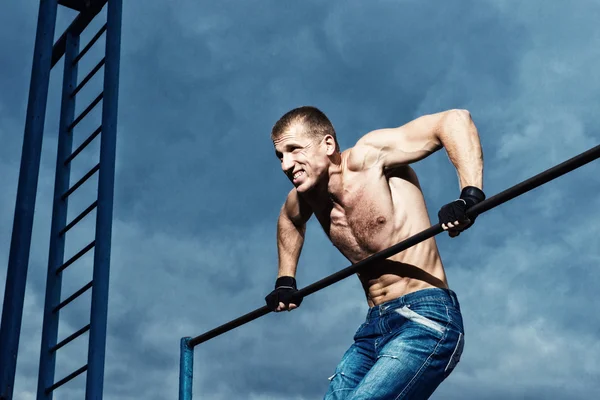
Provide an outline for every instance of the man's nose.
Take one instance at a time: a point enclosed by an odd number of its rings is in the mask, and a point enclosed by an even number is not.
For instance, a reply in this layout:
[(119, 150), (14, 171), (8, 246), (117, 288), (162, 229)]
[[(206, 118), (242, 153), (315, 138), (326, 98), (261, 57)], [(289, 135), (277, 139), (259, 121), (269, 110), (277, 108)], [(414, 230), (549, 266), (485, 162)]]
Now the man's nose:
[(282, 163), (282, 170), (287, 173), (288, 172), (292, 169), (294, 165), (292, 157), (288, 155), (284, 154), (283, 156)]

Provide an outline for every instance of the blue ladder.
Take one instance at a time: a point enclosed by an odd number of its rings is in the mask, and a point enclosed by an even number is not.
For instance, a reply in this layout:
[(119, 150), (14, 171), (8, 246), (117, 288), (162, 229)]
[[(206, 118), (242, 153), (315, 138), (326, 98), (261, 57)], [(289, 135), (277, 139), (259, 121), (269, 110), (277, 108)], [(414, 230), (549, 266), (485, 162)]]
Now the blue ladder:
[[(87, 371), (85, 400), (102, 399), (104, 373), (112, 222), (115, 168), (116, 132), (119, 74), (122, 0), (79, 1), (75, 0), (58, 0), (59, 4), (81, 12), (53, 47), (52, 67), (64, 55), (64, 68), (53, 206), (47, 280), (42, 333), (37, 400), (51, 400), (55, 390), (80, 375)], [(59, 312), (80, 296), (91, 290), (91, 310), (89, 323), (58, 343)], [(61, 379), (55, 380), (56, 353), (63, 347), (89, 331), (87, 363)], [(92, 280), (78, 290), (61, 300), (62, 273), (68, 268), (77, 268), (76, 261), (92, 250), (94, 251)], [(66, 261), (64, 257), (66, 236), (71, 229), (96, 209), (95, 239)], [(98, 179), (97, 199), (71, 221), (67, 221), (68, 198), (88, 180), (96, 174)], [(99, 162), (70, 187), (72, 161), (91, 143), (100, 140)], [(77, 94), (102, 68), (104, 72), (103, 89), (79, 115), (75, 117), (75, 106)], [(73, 151), (74, 128), (100, 103), (102, 108), (102, 115), (100, 125)], [(104, 34), (106, 44), (104, 58), (78, 83), (78, 63), (92, 47)], [(80, 34), (107, 4), (107, 21), (86, 46), (80, 51)]]

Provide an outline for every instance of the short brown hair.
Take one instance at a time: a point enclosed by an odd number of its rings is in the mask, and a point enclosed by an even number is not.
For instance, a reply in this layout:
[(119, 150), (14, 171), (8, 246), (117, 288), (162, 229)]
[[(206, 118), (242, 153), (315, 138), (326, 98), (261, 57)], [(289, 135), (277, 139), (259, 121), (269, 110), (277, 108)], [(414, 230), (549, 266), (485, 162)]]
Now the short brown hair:
[(335, 129), (326, 115), (316, 107), (310, 106), (302, 106), (289, 111), (280, 118), (273, 127), (271, 134), (271, 139), (273, 140), (280, 136), (285, 131), (295, 124), (302, 124), (304, 131), (307, 135), (316, 139), (320, 139), (327, 135), (331, 135), (335, 140), (336, 148), (339, 152), (339, 146), (337, 141)]

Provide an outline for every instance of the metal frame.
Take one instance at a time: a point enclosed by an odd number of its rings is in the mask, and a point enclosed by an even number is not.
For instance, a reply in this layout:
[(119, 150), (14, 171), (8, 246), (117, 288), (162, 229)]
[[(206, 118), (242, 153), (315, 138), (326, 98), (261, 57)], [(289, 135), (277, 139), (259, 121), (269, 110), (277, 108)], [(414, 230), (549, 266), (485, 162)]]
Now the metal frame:
[(24, 136), (12, 234), (0, 331), (0, 400), (12, 400), (21, 327), (32, 231), (41, 155), (43, 131), (46, 111), (51, 66), (52, 48), (58, 4), (56, 0), (41, 0), (38, 15), (38, 26), (36, 34)]
[(122, 0), (109, 0), (107, 14), (106, 47), (104, 85), (104, 97), (102, 115), (102, 130), (100, 147), (100, 166), (98, 181), (98, 200), (96, 220), (96, 244), (94, 256), (94, 264), (91, 309), (91, 322), (88, 352), (88, 367), (86, 386), (86, 400), (102, 399), (104, 371), (107, 322), (112, 225), (116, 152), (119, 75), (122, 13)]
[[(39, 12), (20, 174), (0, 333), (0, 400), (10, 400), (13, 396), (15, 375), (31, 239), (50, 75), (50, 71), (64, 55), (64, 70), (53, 207), (45, 304), (43, 321), (37, 399), (51, 400), (54, 390), (87, 370), (86, 399), (102, 399), (104, 371), (114, 189), (122, 12), (122, 0), (40, 0)], [(91, 308), (90, 323), (57, 344), (60, 310), (91, 288)], [(56, 351), (89, 331), (88, 358), (87, 364), (55, 383)], [(61, 302), (62, 272), (90, 249), (94, 249), (93, 280)], [(96, 237), (91, 243), (64, 263), (64, 255), (66, 232), (96, 208)], [(67, 225), (68, 198), (84, 182), (98, 172), (98, 199)], [(100, 162), (70, 188), (70, 162), (92, 141), (100, 135)], [(102, 92), (76, 119), (74, 113), (77, 92), (104, 66), (104, 87)], [(77, 85), (77, 64), (102, 34), (106, 34), (105, 58)], [(73, 128), (102, 101), (102, 123), (73, 153)], [(107, 22), (80, 53), (79, 48), (80, 35), (107, 3)], [(58, 4), (81, 12), (53, 46)]]
[(55, 362), (56, 353), (54, 349), (57, 343), (59, 313), (54, 311), (54, 305), (60, 303), (61, 295), (62, 274), (55, 271), (63, 264), (65, 244), (65, 235), (59, 233), (67, 223), (67, 213), (68, 199), (63, 199), (62, 194), (69, 189), (70, 173), (70, 163), (63, 163), (72, 151), (73, 137), (70, 133), (69, 126), (73, 121), (75, 113), (75, 98), (70, 95), (77, 83), (77, 76), (78, 64), (72, 64), (79, 50), (79, 36), (69, 35), (67, 40), (64, 66), (61, 111), (59, 126), (58, 145), (54, 192), (47, 279), (40, 356), (40, 368), (38, 378), (38, 399), (51, 399), (51, 394), (46, 393), (45, 389), (50, 387), (54, 384)]

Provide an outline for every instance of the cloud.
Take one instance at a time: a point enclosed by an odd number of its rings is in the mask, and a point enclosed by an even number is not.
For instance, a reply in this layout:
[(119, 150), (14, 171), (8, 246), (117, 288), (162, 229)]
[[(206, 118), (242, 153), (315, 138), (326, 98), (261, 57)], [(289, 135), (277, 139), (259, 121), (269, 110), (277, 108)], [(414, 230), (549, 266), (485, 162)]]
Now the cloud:
[[(570, 4), (492, 0), (483, 2), (457, 1), (436, 5), (416, 1), (328, 4), (312, 1), (294, 5), (272, 2), (261, 4), (179, 2), (177, 7), (156, 1), (141, 8), (124, 4), (118, 141), (105, 390), (106, 399), (162, 399), (177, 395), (179, 338), (199, 334), (263, 305), (276, 275), (275, 222), (289, 184), (280, 171), (268, 135), (274, 122), (291, 107), (314, 103), (330, 116), (345, 149), (370, 129), (400, 125), (421, 114), (452, 108), (469, 108), (479, 129), (485, 157), (485, 191), (490, 196), (597, 144), (598, 63), (597, 4), (591, 1)], [(462, 362), (432, 398), (457, 399), (584, 399), (598, 392), (595, 338), (600, 322), (595, 315), (598, 253), (596, 247), (599, 180), (593, 163), (480, 216), (476, 224), (458, 239), (437, 238), (452, 289), (459, 294), (468, 335)], [(359, 281), (353, 277), (308, 297), (298, 311), (267, 316), (195, 348), (195, 395), (213, 399), (318, 399), (326, 392), (329, 377), (365, 315), (366, 305)], [(0, 203), (0, 259), (8, 257), (37, 12), (37, 5), (14, 3), (0, 17), (0, 33), (13, 39), (0, 44), (4, 54), (11, 54), (0, 66)], [(32, 399), (36, 384), (52, 202), (62, 68), (59, 64), (52, 74), (23, 327), (16, 386), (18, 396)], [(311, 220), (298, 272), (299, 286), (304, 286), (349, 265), (328, 241), (318, 223)], [(455, 198), (459, 190), (456, 173), (443, 150), (416, 165), (433, 223), (439, 206)], [(59, 338), (66, 337), (86, 323), (90, 294), (69, 305), (62, 314)], [(79, 367), (85, 358), (86, 336), (64, 348), (57, 365), (57, 379)], [(62, 296), (67, 296), (91, 278), (91, 254), (66, 271)], [(67, 258), (86, 245), (93, 237), (94, 213), (67, 235)], [(69, 221), (94, 200), (95, 178), (70, 199)], [(72, 183), (97, 163), (97, 142), (72, 165)], [(76, 146), (98, 126), (99, 108), (77, 128), (74, 140)], [(78, 97), (78, 113), (102, 90), (99, 77)], [(100, 60), (103, 39), (80, 65), (80, 79)], [(83, 377), (60, 392), (63, 399), (82, 397)], [(57, 36), (75, 14), (60, 12)], [(102, 26), (101, 17), (85, 32), (82, 45)]]

